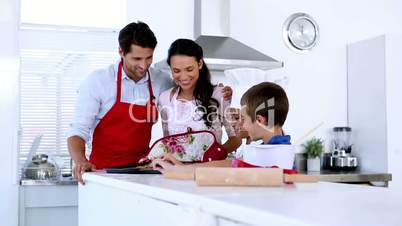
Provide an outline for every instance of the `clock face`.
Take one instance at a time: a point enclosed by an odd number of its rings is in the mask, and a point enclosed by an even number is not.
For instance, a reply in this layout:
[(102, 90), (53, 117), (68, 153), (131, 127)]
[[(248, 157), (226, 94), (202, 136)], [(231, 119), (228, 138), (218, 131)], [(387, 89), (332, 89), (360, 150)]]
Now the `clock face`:
[(283, 33), (285, 42), (291, 49), (298, 51), (305, 51), (309, 50), (317, 44), (318, 38), (318, 27), (315, 21), (311, 17), (306, 14), (301, 13), (297, 13), (290, 16), (284, 25), (284, 29)]

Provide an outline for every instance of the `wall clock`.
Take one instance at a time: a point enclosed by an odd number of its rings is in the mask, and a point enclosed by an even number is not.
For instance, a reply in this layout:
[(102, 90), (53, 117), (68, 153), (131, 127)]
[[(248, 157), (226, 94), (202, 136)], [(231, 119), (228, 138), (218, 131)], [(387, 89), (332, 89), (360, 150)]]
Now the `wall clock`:
[(287, 46), (291, 49), (297, 52), (305, 52), (311, 50), (317, 44), (319, 37), (319, 30), (318, 26), (316, 22), (312, 17), (307, 14), (303, 13), (295, 13), (288, 17), (283, 26), (283, 38)]

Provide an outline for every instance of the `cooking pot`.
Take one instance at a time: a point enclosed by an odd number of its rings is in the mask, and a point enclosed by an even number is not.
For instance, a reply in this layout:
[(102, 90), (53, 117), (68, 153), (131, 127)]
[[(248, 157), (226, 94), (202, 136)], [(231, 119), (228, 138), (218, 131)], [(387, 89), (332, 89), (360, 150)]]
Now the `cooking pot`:
[(56, 163), (50, 162), (47, 154), (37, 154), (33, 156), (31, 161), (27, 164), (27, 166), (23, 168), (23, 179), (44, 180), (57, 180), (60, 174), (60, 172), (59, 168)]

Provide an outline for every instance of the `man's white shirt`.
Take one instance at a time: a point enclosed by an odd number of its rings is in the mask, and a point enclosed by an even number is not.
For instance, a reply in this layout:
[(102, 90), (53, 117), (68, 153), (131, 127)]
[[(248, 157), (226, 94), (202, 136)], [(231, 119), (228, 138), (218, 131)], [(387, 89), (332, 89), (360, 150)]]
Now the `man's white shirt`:
[[(92, 132), (100, 121), (111, 108), (114, 104), (116, 100), (117, 90), (117, 72), (119, 62), (111, 65), (106, 68), (94, 71), (86, 78), (79, 88), (75, 111), (69, 131), (67, 133), (67, 137), (78, 136), (85, 140), (86, 142), (90, 140)], [(149, 100), (149, 94), (148, 83), (149, 75), (147, 72), (146, 76), (137, 82), (135, 82), (127, 76), (123, 69), (122, 71), (121, 98), (121, 102), (137, 104), (138, 105), (145, 105)], [(154, 95), (157, 99), (161, 93), (173, 86), (173, 82), (169, 74), (157, 69), (151, 68), (149, 70)]]

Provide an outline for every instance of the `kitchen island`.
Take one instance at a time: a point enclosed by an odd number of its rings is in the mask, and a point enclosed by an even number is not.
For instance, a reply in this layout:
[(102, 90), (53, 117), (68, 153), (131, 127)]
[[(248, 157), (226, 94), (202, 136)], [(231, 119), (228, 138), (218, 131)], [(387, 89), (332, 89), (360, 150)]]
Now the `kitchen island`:
[(338, 226), (359, 225), (372, 226), (385, 225), (402, 225), (402, 193), (388, 188), (323, 182), (306, 184), (293, 184), (280, 187), (198, 187), (194, 181), (164, 179), (161, 175), (140, 175), (108, 174), (100, 172), (84, 174), (85, 186), (79, 186), (79, 226), (128, 225), (174, 225), (193, 226), (197, 225), (218, 226), (251, 225), (273, 225), (277, 226), (286, 225), (334, 225)]

